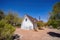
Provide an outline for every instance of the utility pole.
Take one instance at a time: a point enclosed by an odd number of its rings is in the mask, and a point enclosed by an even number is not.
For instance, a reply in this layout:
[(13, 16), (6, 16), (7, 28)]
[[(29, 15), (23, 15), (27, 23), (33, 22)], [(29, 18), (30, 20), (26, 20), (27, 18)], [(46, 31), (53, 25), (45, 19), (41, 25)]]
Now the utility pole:
[(40, 20), (40, 15), (39, 17), (39, 22)]

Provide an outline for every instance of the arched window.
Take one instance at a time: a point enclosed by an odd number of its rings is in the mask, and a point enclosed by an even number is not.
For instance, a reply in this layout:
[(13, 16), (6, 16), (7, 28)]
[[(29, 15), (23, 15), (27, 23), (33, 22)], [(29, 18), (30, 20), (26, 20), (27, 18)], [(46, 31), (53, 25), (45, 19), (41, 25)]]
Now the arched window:
[(27, 19), (24, 20), (27, 21)]

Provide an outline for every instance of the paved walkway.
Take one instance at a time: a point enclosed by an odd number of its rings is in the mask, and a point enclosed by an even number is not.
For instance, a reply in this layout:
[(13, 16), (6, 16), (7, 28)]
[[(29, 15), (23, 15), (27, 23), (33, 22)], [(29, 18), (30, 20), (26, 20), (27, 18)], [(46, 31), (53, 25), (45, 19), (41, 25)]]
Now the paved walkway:
[(53, 37), (48, 34), (48, 32), (53, 32), (60, 33), (60, 30), (54, 29), (42, 28), (45, 30), (40, 30), (36, 31), (32, 30), (23, 30), (19, 28), (16, 28), (15, 34), (16, 33), (20, 35), (21, 35), (21, 39), (19, 40), (60, 40), (60, 37)]

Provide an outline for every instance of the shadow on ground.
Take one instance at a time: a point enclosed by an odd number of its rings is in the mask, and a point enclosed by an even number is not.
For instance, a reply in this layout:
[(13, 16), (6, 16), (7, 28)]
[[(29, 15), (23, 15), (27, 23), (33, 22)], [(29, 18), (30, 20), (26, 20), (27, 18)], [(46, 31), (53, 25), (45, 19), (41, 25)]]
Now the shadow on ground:
[(60, 37), (60, 34), (59, 33), (51, 32), (46, 33), (53, 37)]

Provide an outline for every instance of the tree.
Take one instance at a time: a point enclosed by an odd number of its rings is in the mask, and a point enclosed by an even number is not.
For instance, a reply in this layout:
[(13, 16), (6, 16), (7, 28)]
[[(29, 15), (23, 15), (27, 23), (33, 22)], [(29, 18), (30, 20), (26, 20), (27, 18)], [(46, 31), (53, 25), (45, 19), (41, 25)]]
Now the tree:
[(53, 12), (56, 12), (53, 14), (57, 13), (60, 13), (60, 2), (57, 2), (53, 7)]
[(14, 21), (15, 25), (17, 25), (21, 24), (22, 18), (18, 17), (18, 15), (16, 14), (12, 15), (14, 16), (13, 23)]
[(10, 23), (12, 25), (17, 26), (15, 25), (20, 25), (20, 24), (22, 20), (22, 18), (19, 18), (17, 14), (15, 13), (10, 12), (6, 15), (5, 20), (9, 21), (7, 22)]
[(4, 18), (4, 16), (5, 16), (3, 11), (1, 9), (0, 12), (0, 20)]
[(12, 24), (13, 22), (14, 17), (12, 13), (8, 13), (5, 18), (6, 21), (7, 19), (8, 23)]
[(49, 21), (48, 19), (48, 24), (53, 26), (53, 28), (57, 28), (60, 27), (60, 2), (56, 3), (53, 7), (53, 9), (51, 13), (50, 14)]

